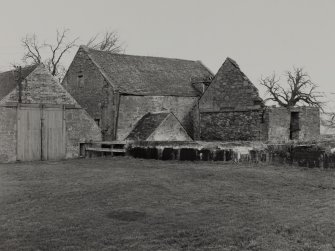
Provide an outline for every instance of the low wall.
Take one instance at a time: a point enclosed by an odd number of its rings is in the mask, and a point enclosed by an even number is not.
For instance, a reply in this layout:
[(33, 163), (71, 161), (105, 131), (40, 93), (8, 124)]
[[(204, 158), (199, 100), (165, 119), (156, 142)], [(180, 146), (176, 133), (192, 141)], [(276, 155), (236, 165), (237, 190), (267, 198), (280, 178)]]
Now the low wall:
[(197, 142), (193, 141), (187, 142), (157, 142), (144, 141), (140, 142), (129, 143), (128, 154), (136, 158), (156, 159), (167, 160), (189, 160), (193, 161), (197, 160), (210, 161), (225, 161), (244, 162), (242, 161), (253, 162), (266, 161), (266, 146), (260, 142), (203, 142), (199, 141)]
[(333, 148), (325, 145), (313, 143), (305, 144), (266, 144), (259, 142), (229, 142), (225, 143), (221, 142), (138, 142), (130, 143), (128, 149), (129, 155), (138, 158), (166, 160), (213, 161), (224, 161), (243, 162), (256, 163), (260, 162), (271, 163), (277, 163), (302, 166), (306, 167), (335, 168), (335, 143)]

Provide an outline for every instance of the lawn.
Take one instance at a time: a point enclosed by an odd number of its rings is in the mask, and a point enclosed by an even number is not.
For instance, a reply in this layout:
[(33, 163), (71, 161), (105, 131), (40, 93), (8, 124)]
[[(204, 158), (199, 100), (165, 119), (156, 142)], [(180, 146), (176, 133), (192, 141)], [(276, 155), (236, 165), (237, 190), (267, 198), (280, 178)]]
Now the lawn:
[(119, 157), (119, 158), (69, 160), (60, 162), (45, 162), (0, 164), (0, 250), (335, 250), (335, 170), (305, 169), (286, 166), (249, 165), (217, 162), (186, 162), (146, 160)]

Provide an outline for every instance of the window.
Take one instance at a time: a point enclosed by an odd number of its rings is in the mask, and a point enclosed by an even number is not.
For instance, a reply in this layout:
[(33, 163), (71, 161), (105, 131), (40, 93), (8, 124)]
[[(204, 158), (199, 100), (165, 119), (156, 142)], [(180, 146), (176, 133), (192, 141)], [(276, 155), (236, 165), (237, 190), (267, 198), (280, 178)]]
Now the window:
[(100, 125), (100, 119), (94, 119), (94, 120), (99, 127)]
[(78, 87), (83, 87), (84, 83), (84, 76), (82, 71), (79, 71), (77, 78), (77, 83)]

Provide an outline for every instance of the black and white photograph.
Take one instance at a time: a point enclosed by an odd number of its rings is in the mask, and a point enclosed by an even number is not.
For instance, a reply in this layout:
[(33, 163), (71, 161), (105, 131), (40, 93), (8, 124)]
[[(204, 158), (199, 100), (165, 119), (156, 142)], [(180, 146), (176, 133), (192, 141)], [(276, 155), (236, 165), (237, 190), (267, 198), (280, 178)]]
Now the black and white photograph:
[(9, 251), (82, 251), (87, 250), (112, 251), (335, 251), (335, 75), (335, 0), (56, 0), (0, 0), (0, 250)]

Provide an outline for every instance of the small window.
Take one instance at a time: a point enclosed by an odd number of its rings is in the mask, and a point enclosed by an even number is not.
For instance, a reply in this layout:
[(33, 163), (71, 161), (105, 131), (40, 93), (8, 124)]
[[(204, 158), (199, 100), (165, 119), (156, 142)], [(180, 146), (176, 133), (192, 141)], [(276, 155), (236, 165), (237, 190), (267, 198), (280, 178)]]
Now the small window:
[(99, 127), (100, 125), (100, 119), (94, 119), (94, 120)]
[(78, 87), (83, 87), (84, 83), (84, 76), (82, 71), (79, 71), (77, 78), (77, 81)]
[(260, 116), (260, 123), (264, 124), (265, 122), (265, 114), (263, 111), (262, 114)]

